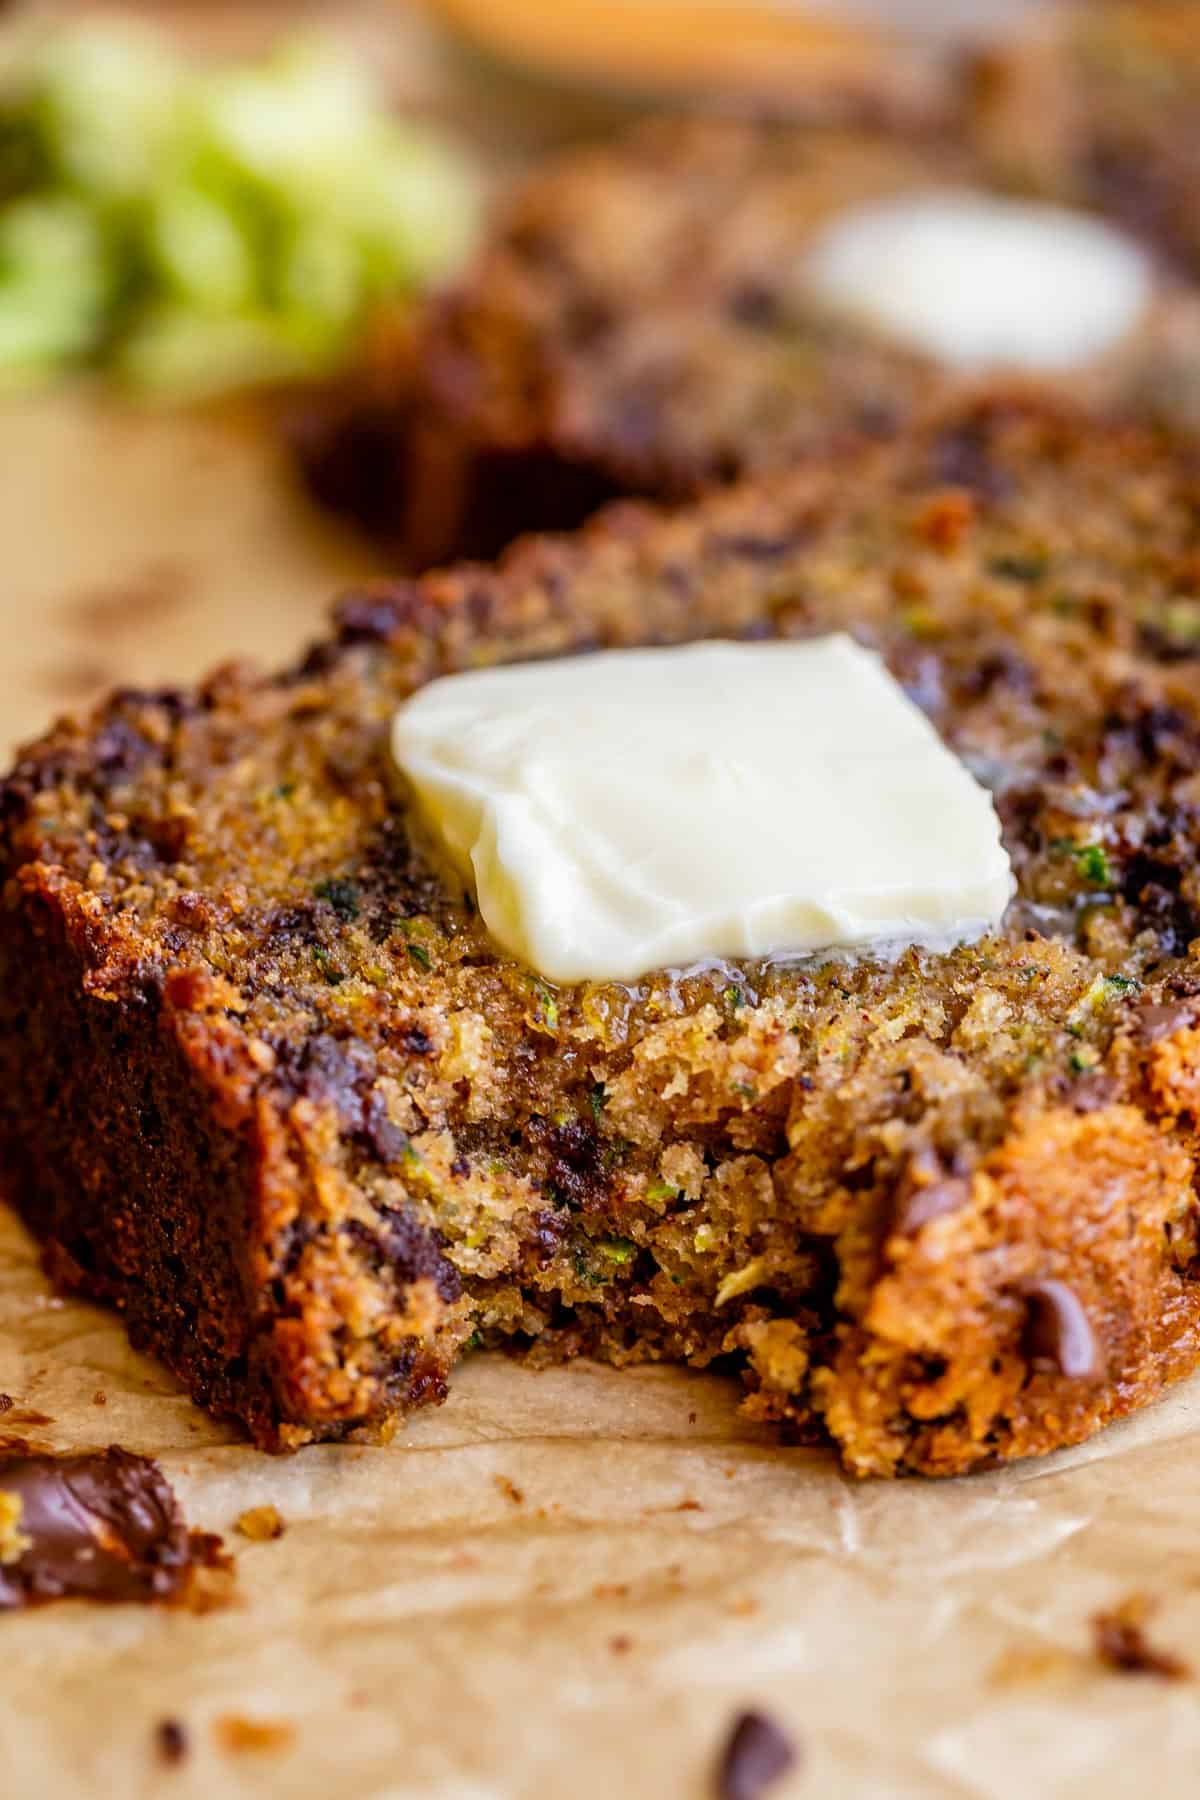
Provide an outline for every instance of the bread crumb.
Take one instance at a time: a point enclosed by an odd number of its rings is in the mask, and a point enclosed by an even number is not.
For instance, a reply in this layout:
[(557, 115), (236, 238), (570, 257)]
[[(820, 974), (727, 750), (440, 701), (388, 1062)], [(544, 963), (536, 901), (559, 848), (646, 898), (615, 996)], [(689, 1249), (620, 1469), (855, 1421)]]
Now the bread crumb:
[(1096, 1614), (1092, 1620), (1094, 1651), (1099, 1660), (1117, 1673), (1152, 1676), (1171, 1681), (1191, 1678), (1191, 1667), (1173, 1652), (1161, 1650), (1149, 1643), (1145, 1628), (1156, 1607), (1146, 1595), (1134, 1594), (1110, 1612)]
[(223, 1715), (214, 1722), (214, 1734), (220, 1746), (231, 1753), (258, 1753), (279, 1751), (288, 1747), (296, 1736), (296, 1728), (291, 1722), (279, 1720), (251, 1719), (238, 1715)]
[(189, 1753), (190, 1744), (187, 1728), (179, 1719), (165, 1718), (159, 1722), (155, 1729), (155, 1739), (160, 1760), (172, 1766), (183, 1762)]
[(236, 1522), (236, 1529), (244, 1536), (254, 1541), (268, 1541), (281, 1537), (286, 1529), (284, 1520), (275, 1506), (267, 1504), (248, 1509), (240, 1514)]
[(988, 1672), (988, 1681), (994, 1685), (1003, 1687), (1018, 1686), (1051, 1679), (1080, 1669), (1080, 1659), (1077, 1654), (1057, 1646), (1031, 1643), (1012, 1645), (998, 1656)]

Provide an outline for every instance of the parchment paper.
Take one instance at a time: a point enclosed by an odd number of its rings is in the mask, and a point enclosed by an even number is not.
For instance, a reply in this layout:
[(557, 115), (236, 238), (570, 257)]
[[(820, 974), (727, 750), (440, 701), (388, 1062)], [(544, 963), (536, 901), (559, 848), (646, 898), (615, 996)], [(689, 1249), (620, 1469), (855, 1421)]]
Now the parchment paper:
[[(162, 1369), (130, 1353), (115, 1322), (92, 1308), (50, 1298), (23, 1232), (0, 1223), (0, 1387), (19, 1402), (0, 1424), (62, 1449), (116, 1442), (158, 1455), (197, 1525), (227, 1532), (245, 1507), (275, 1504), (287, 1531), (271, 1543), (229, 1537), (239, 1565), (233, 1605), (204, 1615), (66, 1604), (0, 1621), (3, 1790), (14, 1795), (343, 1796), (375, 1800), (707, 1795), (718, 1744), (741, 1705), (763, 1705), (804, 1743), (805, 1767), (780, 1796), (1089, 1796), (1194, 1794), (1200, 1762), (1200, 1689), (1105, 1672), (1091, 1657), (1088, 1616), (1139, 1589), (1162, 1598), (1155, 1639), (1200, 1663), (1200, 1517), (1195, 1478), (1200, 1391), (1194, 1386), (1075, 1454), (959, 1483), (848, 1484), (823, 1453), (781, 1449), (738, 1426), (732, 1385), (671, 1371), (523, 1370), (496, 1356), (467, 1363), (445, 1408), (415, 1418), (386, 1449), (316, 1448), (286, 1460), (263, 1458), (192, 1409)], [(183, 1765), (166, 1769), (155, 1756), (154, 1729), (167, 1716), (184, 1722), (192, 1749)], [(263, 1749), (230, 1749), (230, 1718), (278, 1728)], [(48, 1425), (21, 1425), (22, 1409), (51, 1415)]]
[[(51, 1297), (25, 1234), (0, 1213), (0, 1388), (17, 1402), (0, 1427), (58, 1450), (115, 1443), (160, 1456), (197, 1526), (225, 1532), (238, 1560), (235, 1605), (206, 1615), (65, 1605), (0, 1621), (0, 1790), (7, 1796), (283, 1796), (453, 1800), (702, 1796), (735, 1711), (765, 1705), (803, 1741), (806, 1764), (782, 1796), (993, 1796), (1193, 1794), (1200, 1774), (1200, 1686), (1107, 1674), (1090, 1656), (1089, 1616), (1141, 1590), (1163, 1601), (1152, 1635), (1200, 1665), (1200, 1384), (1070, 1456), (956, 1484), (849, 1485), (824, 1454), (782, 1449), (738, 1423), (735, 1386), (678, 1372), (526, 1371), (499, 1357), (466, 1363), (443, 1410), (418, 1416), (387, 1449), (313, 1449), (289, 1460), (263, 1458), (190, 1406), (166, 1371), (131, 1354), (111, 1316)], [(273, 441), (247, 417), (145, 418), (84, 390), (0, 407), (0, 678), (0, 735), (9, 742), (106, 682), (187, 679), (230, 651), (281, 661), (319, 625), (328, 591), (359, 573), (366, 553), (315, 525), (290, 488)], [(251, 1543), (230, 1530), (244, 1509), (270, 1502), (287, 1521), (282, 1539)], [(168, 1716), (184, 1722), (192, 1748), (179, 1767), (158, 1760), (154, 1728)], [(281, 1728), (259, 1749), (229, 1749), (229, 1718)]]
[[(416, 1417), (387, 1449), (312, 1449), (286, 1461), (263, 1458), (190, 1406), (166, 1371), (131, 1353), (111, 1316), (50, 1295), (24, 1232), (0, 1212), (0, 1390), (15, 1398), (0, 1427), (58, 1450), (115, 1443), (159, 1456), (196, 1525), (224, 1532), (238, 1556), (234, 1604), (204, 1615), (69, 1604), (0, 1620), (0, 1792), (7, 1796), (294, 1796), (301, 1800), (606, 1800), (706, 1795), (716, 1751), (741, 1706), (764, 1706), (798, 1737), (805, 1761), (780, 1798), (1193, 1796), (1200, 1781), (1200, 1681), (1169, 1684), (1107, 1672), (1091, 1657), (1090, 1615), (1140, 1591), (1161, 1600), (1151, 1636), (1200, 1665), (1200, 1385), (1184, 1386), (1160, 1406), (1069, 1455), (954, 1484), (850, 1485), (822, 1453), (783, 1449), (738, 1423), (734, 1386), (673, 1371), (524, 1370), (498, 1357), (473, 1358), (460, 1372), (445, 1408)], [(145, 419), (78, 391), (0, 407), (0, 739), (9, 746), (112, 681), (184, 680), (233, 652), (280, 662), (318, 627), (327, 594), (370, 564), (363, 549), (314, 522), (290, 491), (278, 452), (248, 418)], [(243, 1510), (270, 1502), (287, 1522), (278, 1541), (249, 1543), (231, 1530)], [(185, 1725), (190, 1753), (170, 1768), (157, 1756), (155, 1727), (167, 1717)]]

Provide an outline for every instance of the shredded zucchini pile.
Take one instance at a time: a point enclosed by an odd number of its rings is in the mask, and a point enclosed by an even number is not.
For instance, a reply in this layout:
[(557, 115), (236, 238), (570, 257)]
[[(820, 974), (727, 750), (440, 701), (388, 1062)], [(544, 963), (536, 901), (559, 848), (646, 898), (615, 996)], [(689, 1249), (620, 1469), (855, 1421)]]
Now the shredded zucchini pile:
[(178, 399), (323, 373), (345, 358), (365, 318), (377, 304), (415, 293), (452, 271), (472, 241), (477, 212), (474, 185), (463, 158), (428, 130), (390, 117), (368, 69), (327, 44), (292, 42), (257, 65), (205, 65), (186, 60), (154, 33), (110, 23), (60, 32), (22, 53), (0, 83), (0, 384), (43, 379), (75, 365), (103, 365), (140, 390)]

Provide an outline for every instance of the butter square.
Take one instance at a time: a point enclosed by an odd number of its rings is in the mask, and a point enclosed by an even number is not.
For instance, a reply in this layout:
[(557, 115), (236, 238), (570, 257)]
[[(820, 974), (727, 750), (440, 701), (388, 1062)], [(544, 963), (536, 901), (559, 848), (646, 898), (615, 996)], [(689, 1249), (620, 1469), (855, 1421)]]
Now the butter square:
[(744, 958), (901, 944), (944, 945), (978, 936), (998, 923), (1015, 887), (992, 800), (872, 652), (839, 634), (816, 640), (746, 645), (724, 641), (620, 651), (488, 669), (440, 678), (419, 691), (394, 717), (393, 752), (426, 827), (475, 896), (483, 921), (501, 949), (553, 982), (624, 980), (709, 957)]

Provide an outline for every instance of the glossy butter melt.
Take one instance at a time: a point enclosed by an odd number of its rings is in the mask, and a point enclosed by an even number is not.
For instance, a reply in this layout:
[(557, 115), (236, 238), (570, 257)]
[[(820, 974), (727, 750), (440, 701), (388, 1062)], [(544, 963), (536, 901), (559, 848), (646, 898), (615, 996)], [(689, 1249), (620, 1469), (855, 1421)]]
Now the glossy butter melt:
[(622, 651), (455, 675), (431, 683), (402, 708), (394, 720), (393, 753), (442, 852), (474, 891), (484, 923), (504, 950), (553, 981), (623, 980), (706, 956), (748, 957), (886, 942), (925, 943), (970, 938), (998, 922), (1012, 893), (1012, 877), (991, 800), (872, 654), (840, 634), (811, 642), (752, 645), (712, 642), (680, 648)]

